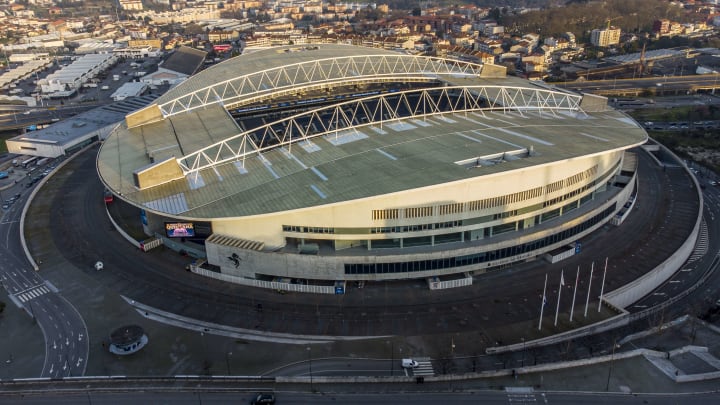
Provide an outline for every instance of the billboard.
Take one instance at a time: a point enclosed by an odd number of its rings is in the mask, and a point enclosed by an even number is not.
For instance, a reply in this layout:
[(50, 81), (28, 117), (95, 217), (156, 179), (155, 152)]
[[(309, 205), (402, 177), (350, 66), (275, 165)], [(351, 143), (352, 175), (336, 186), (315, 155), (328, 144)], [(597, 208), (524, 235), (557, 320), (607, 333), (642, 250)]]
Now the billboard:
[(213, 46), (213, 50), (216, 52), (226, 52), (231, 50), (232, 49), (232, 45), (228, 44), (218, 44)]
[(167, 237), (172, 238), (195, 237), (194, 224), (192, 223), (169, 223), (165, 222), (165, 228)]

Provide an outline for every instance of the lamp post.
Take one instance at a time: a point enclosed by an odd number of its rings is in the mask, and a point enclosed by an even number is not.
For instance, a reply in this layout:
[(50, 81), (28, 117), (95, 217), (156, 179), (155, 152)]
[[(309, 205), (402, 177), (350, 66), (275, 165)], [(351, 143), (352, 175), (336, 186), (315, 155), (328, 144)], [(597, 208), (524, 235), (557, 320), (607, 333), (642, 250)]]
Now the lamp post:
[(227, 352), (226, 355), (226, 361), (227, 371), (228, 375), (231, 375), (230, 367), (230, 363), (229, 359), (231, 355), (232, 357), (232, 352)]
[(614, 356), (615, 349), (617, 345), (616, 340), (615, 338), (613, 341), (613, 345), (610, 363), (609, 366), (607, 379), (606, 386), (606, 391), (609, 391), (609, 387), (612, 369), (613, 368)]
[(311, 347), (307, 347), (309, 362), (310, 385), (311, 391), (311, 392), (315, 391), (313, 389), (313, 383), (312, 364), (312, 354)]
[(391, 376), (394, 376), (394, 342), (392, 341), (390, 341), (391, 349)]

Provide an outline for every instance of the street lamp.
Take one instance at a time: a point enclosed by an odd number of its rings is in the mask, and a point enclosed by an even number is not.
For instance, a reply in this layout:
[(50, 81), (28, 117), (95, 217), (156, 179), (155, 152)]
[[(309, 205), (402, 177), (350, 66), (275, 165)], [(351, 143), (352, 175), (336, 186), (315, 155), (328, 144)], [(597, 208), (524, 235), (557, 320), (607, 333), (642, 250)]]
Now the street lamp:
[(230, 367), (230, 363), (229, 359), (231, 355), (232, 357), (232, 352), (227, 352), (226, 355), (226, 361), (227, 371), (228, 375), (231, 375)]
[(614, 358), (614, 353), (617, 346), (617, 339), (613, 339), (613, 345), (610, 363), (609, 366), (607, 379), (606, 386), (606, 391), (609, 391), (609, 387), (611, 376), (613, 366)]
[(309, 368), (310, 380), (310, 384), (311, 392), (313, 392), (313, 384), (312, 365), (312, 356), (311, 347), (307, 347), (308, 354), (309, 360)]
[(394, 376), (394, 341), (390, 341), (391, 349), (391, 376)]

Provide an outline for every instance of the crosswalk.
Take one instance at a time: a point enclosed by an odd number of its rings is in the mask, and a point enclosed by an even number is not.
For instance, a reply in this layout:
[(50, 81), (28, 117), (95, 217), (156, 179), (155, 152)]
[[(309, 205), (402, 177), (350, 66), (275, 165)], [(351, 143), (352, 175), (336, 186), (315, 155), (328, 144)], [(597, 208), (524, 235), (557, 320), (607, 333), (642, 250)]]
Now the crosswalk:
[(538, 401), (535, 395), (533, 387), (506, 387), (505, 390), (507, 394), (508, 398), (508, 402), (513, 403), (534, 403)]
[(516, 393), (514, 394), (508, 393), (508, 402), (523, 403), (532, 403), (537, 402), (537, 400), (535, 396), (536, 395), (532, 393), (524, 394)]
[(44, 285), (39, 285), (23, 292), (14, 295), (23, 303), (33, 299), (50, 292), (50, 289)]
[(412, 369), (414, 376), (434, 376), (434, 370), (432, 364), (430, 360), (418, 360), (418, 366)]
[(688, 264), (695, 262), (706, 254), (708, 250), (709, 239), (708, 234), (708, 230), (707, 223), (703, 220), (701, 223), (700, 231), (698, 237), (695, 248), (691, 256), (687, 261)]

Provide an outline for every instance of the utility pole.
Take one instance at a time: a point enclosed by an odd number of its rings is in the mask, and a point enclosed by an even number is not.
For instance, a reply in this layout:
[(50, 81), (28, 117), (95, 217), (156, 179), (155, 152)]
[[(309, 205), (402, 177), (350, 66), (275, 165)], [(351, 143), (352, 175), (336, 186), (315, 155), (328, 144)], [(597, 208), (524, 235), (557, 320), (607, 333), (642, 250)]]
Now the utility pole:
[(609, 386), (611, 375), (614, 359), (614, 353), (616, 346), (616, 338), (614, 338), (613, 342), (613, 346), (612, 350), (611, 359), (608, 372), (606, 387), (606, 391), (609, 391)]
[(309, 368), (310, 380), (310, 384), (311, 392), (313, 392), (314, 391), (313, 386), (313, 382), (312, 363), (312, 354), (311, 347), (308, 346), (307, 348), (309, 360)]

